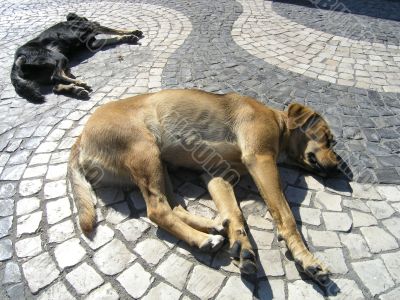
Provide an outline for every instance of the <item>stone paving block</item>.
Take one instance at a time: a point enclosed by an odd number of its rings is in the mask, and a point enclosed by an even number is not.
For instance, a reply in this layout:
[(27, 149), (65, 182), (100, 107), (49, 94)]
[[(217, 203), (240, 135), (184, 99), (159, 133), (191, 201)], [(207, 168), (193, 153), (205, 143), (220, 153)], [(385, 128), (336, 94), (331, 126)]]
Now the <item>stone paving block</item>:
[(321, 224), (321, 220), (320, 219), (321, 213), (320, 209), (309, 208), (303, 207), (292, 207), (291, 209), (296, 220), (301, 222), (304, 223), (317, 226)]
[(382, 222), (384, 225), (389, 231), (392, 234), (398, 239), (400, 239), (400, 218), (396, 217), (398, 218), (393, 218), (382, 221)]
[(0, 261), (3, 261), (8, 259), (11, 258), (13, 249), (12, 248), (12, 244), (11, 240), (7, 239), (3, 239), (1, 240), (0, 241)]
[(156, 265), (162, 258), (167, 252), (169, 249), (165, 244), (158, 240), (152, 239), (147, 239), (137, 244), (135, 248), (134, 247), (135, 252), (139, 254), (148, 264), (152, 265)]
[(384, 300), (395, 300), (399, 299), (400, 295), (400, 287), (398, 287), (389, 292), (381, 295), (379, 298), (379, 299)]
[(23, 176), (24, 180), (26, 178), (30, 178), (41, 177), (46, 174), (47, 170), (47, 166), (45, 165), (40, 165), (38, 166), (28, 167), (25, 171)]
[(352, 197), (355, 198), (375, 200), (381, 200), (381, 196), (380, 195), (377, 191), (375, 187), (370, 184), (362, 184), (355, 182), (350, 182), (350, 185), (352, 189)]
[(335, 195), (324, 191), (320, 191), (316, 193), (314, 201), (314, 207), (322, 209), (332, 211), (342, 211), (342, 209), (341, 204), (342, 200), (340, 195)]
[(67, 175), (67, 164), (65, 163), (66, 164), (50, 165), (47, 171), (46, 178), (46, 179), (51, 180), (58, 180), (65, 179)]
[(288, 186), (285, 191), (285, 195), (288, 202), (295, 204), (309, 206), (312, 193), (307, 190), (290, 186)]
[(370, 252), (367, 244), (363, 237), (359, 234), (351, 233), (347, 233), (349, 234), (340, 234), (340, 238), (342, 243), (346, 246), (349, 252), (352, 259), (357, 259), (369, 257), (372, 256)]
[(0, 238), (4, 237), (5, 236), (9, 235), (9, 231), (12, 225), (13, 219), (13, 218), (11, 215), (10, 217), (0, 218)]
[(68, 281), (74, 288), (78, 294), (83, 295), (88, 293), (100, 285), (104, 282), (103, 278), (90, 266), (86, 263), (84, 263), (79, 266), (67, 274), (66, 278)]
[(112, 287), (110, 283), (107, 283), (91, 292), (85, 299), (86, 300), (95, 300), (102, 299), (113, 300), (117, 300), (120, 298), (116, 290)]
[(400, 255), (399, 257), (400, 252), (398, 250), (398, 252), (382, 254), (381, 257), (383, 260), (387, 269), (396, 283), (400, 283)]
[(12, 183), (1, 183), (0, 186), (0, 199), (9, 198), (13, 196), (16, 192), (16, 184)]
[[(60, 272), (57, 269), (55, 264), (51, 258), (48, 253), (42, 253), (41, 255), (37, 256), (22, 264), (22, 267), (25, 278), (32, 293), (36, 293), (40, 289), (48, 285), (58, 277)], [(40, 274), (40, 276), (37, 275)]]
[(144, 222), (139, 219), (130, 219), (116, 226), (116, 227), (123, 235), (127, 241), (132, 242), (137, 240), (145, 232), (150, 228), (150, 225), (145, 222)]
[(373, 260), (365, 261), (352, 263), (353, 268), (365, 286), (370, 292), (374, 296), (383, 292), (394, 286), (394, 283), (386, 269), (383, 263), (380, 259), (375, 259)]
[(14, 205), (14, 201), (11, 199), (0, 200), (0, 217), (2, 217), (9, 216), (13, 214)]
[(6, 290), (7, 294), (10, 299), (25, 299), (26, 297), (26, 295), (23, 283), (18, 283), (7, 288)]
[(82, 260), (86, 253), (85, 249), (80, 245), (79, 239), (73, 238), (62, 243), (56, 246), (54, 250), (54, 255), (58, 264), (58, 266), (62, 269), (76, 265), (78, 263)]
[(324, 299), (324, 294), (323, 292), (317, 285), (310, 282), (306, 282), (301, 280), (298, 280), (292, 283), (288, 283), (288, 300), (295, 300), (302, 299), (315, 300)]
[(42, 218), (42, 212), (40, 211), (38, 212), (37, 212), (22, 216), (18, 218), (17, 223), (17, 235), (18, 237), (25, 233), (36, 233), (39, 228), (40, 223)]
[(220, 269), (233, 273), (240, 273), (239, 267), (235, 265), (233, 261), (229, 252), (229, 249), (220, 249), (215, 256), (212, 262), (212, 268), (216, 269)]
[(107, 275), (114, 275), (120, 272), (126, 268), (129, 264), (131, 262), (136, 259), (136, 255), (132, 254), (124, 244), (118, 239), (114, 239), (96, 252), (93, 257), (94, 262), (100, 271)]
[(382, 196), (383, 198), (391, 202), (396, 202), (400, 201), (400, 191), (397, 186), (379, 185), (381, 186), (377, 186), (378, 193), (379, 192)]
[(225, 278), (225, 276), (218, 272), (214, 270), (201, 265), (199, 265), (194, 268), (189, 280), (187, 284), (187, 290), (189, 291), (198, 297), (202, 299), (207, 299), (212, 298), (216, 294)]
[(349, 184), (346, 180), (341, 179), (329, 178), (326, 182), (326, 189), (334, 193), (350, 197), (351, 195), (351, 188)]
[(18, 201), (16, 207), (16, 215), (18, 216), (30, 213), (34, 211), (40, 207), (40, 199), (36, 197), (32, 197), (30, 198), (24, 198)]
[(308, 189), (320, 191), (324, 190), (324, 185), (322, 179), (319, 177), (311, 175), (306, 175), (304, 176), (300, 176), (299, 181), (299, 186), (300, 186), (305, 189)]
[(75, 234), (74, 230), (74, 226), (71, 220), (68, 220), (52, 226), (51, 226), (48, 231), (48, 241), (51, 243), (56, 242), (58, 243), (66, 240), (70, 238)]
[(29, 196), (33, 195), (37, 193), (41, 190), (43, 184), (43, 180), (41, 179), (34, 179), (32, 180), (24, 180), (20, 182), (19, 189), (19, 194), (22, 196)]
[(255, 246), (255, 249), (271, 249), (272, 243), (275, 237), (275, 234), (270, 232), (263, 231), (252, 229), (250, 229), (250, 240), (253, 241), (253, 245)]
[(257, 274), (260, 279), (260, 277), (269, 276), (281, 276), (285, 274), (282, 264), (282, 262), (279, 250), (259, 250), (258, 253), (258, 263), (257, 261), (258, 267), (258, 272)]
[(17, 283), (21, 281), (21, 273), (18, 265), (16, 262), (10, 261), (5, 266), (4, 270), (2, 283), (4, 284)]
[(42, 252), (42, 247), (41, 243), (42, 243), (40, 235), (35, 237), (30, 237), (20, 240), (15, 243), (15, 249), (17, 256), (21, 258), (28, 257), (32, 257)]
[(144, 294), (148, 288), (154, 280), (150, 273), (149, 273), (138, 263), (136, 263), (120, 274), (116, 279), (129, 294), (130, 295), (135, 298), (139, 298), (144, 295)]
[(251, 215), (248, 216), (247, 220), (247, 224), (250, 226), (265, 230), (272, 230), (273, 228), (273, 223), (260, 216), (251, 214)]
[(378, 253), (382, 251), (392, 250), (398, 248), (398, 244), (393, 236), (388, 233), (382, 229), (373, 225), (372, 227), (364, 227), (360, 228), (361, 232), (363, 235), (372, 253)]
[(343, 202), (343, 206), (354, 209), (359, 210), (365, 212), (370, 212), (370, 210), (366, 204), (365, 205), (365, 201), (353, 199), (344, 199)]
[(4, 168), (3, 172), (1, 173), (0, 180), (17, 180), (21, 179), (22, 175), (25, 170), (26, 166), (26, 164), (19, 164), (21, 165), (17, 165)]
[(333, 274), (346, 274), (348, 271), (342, 249), (335, 248), (333, 249), (327, 249), (323, 251), (314, 253), (329, 269)]
[(335, 286), (329, 287), (327, 293), (329, 297), (329, 299), (342, 300), (352, 299), (353, 300), (364, 300), (365, 298), (362, 292), (355, 281), (341, 278), (337, 279), (334, 279), (333, 282), (335, 283), (336, 287)]
[(285, 284), (283, 280), (278, 279), (274, 280), (261, 280), (258, 286), (258, 296), (260, 300), (272, 300), (270, 299), (282, 300), (286, 299), (285, 294)]
[(247, 300), (245, 299), (252, 300), (253, 296), (254, 284), (241, 278), (242, 277), (235, 276), (234, 277), (230, 277), (216, 298), (216, 300), (226, 299), (237, 300)]
[(310, 229), (309, 228), (308, 233), (308, 234), (311, 239), (313, 245), (317, 247), (341, 247), (341, 244), (339, 239), (337, 233), (328, 231), (318, 231)]
[(76, 299), (76, 298), (72, 296), (63, 283), (59, 282), (57, 282), (51, 286), (45, 291), (39, 295), (38, 300), (52, 300), (57, 299), (68, 300), (72, 300)]
[(71, 215), (70, 203), (69, 199), (67, 197), (52, 201), (48, 201), (46, 204), (46, 210), (47, 220), (48, 224), (54, 224), (62, 220)]
[(65, 180), (61, 180), (57, 181), (54, 181), (46, 183), (44, 187), (44, 195), (45, 199), (51, 199), (55, 198), (62, 197), (66, 196), (66, 184)]
[(395, 211), (393, 209), (388, 203), (381, 201), (368, 201), (367, 204), (375, 218), (380, 219), (384, 219), (389, 217), (392, 216)]
[(114, 205), (108, 208), (106, 217), (106, 221), (112, 224), (118, 224), (122, 222), (124, 220), (129, 217), (130, 213), (130, 210), (127, 203), (126, 202), (122, 202)]
[(173, 253), (168, 257), (168, 258), (157, 267), (156, 272), (159, 275), (166, 279), (165, 280), (169, 282), (180, 290), (183, 288), (186, 282), (189, 272), (192, 268), (193, 264), (187, 260)]
[(178, 300), (182, 294), (180, 291), (162, 282), (150, 290), (142, 299), (147, 300), (159, 300), (157, 299), (164, 300)]
[(366, 213), (363, 213), (352, 210), (351, 213), (353, 221), (353, 227), (359, 227), (376, 225), (378, 224), (376, 219), (371, 215)]
[(97, 227), (89, 238), (83, 235), (82, 236), (85, 241), (89, 246), (91, 249), (95, 250), (112, 240), (114, 236), (114, 232), (111, 228), (106, 225), (101, 225)]
[(350, 230), (352, 226), (352, 221), (350, 217), (349, 217), (347, 213), (326, 212), (323, 212), (322, 214), (325, 224), (327, 230), (337, 231), (341, 231), (346, 232)]

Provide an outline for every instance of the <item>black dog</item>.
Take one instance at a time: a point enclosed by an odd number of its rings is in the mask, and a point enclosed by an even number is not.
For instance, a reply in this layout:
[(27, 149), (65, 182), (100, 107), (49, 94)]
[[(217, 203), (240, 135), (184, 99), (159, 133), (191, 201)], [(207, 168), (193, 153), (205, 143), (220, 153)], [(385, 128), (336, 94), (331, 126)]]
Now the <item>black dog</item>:
[[(77, 79), (71, 74), (67, 65), (71, 55), (82, 49), (86, 48), (92, 51), (96, 51), (105, 46), (115, 45), (119, 43), (124, 43), (137, 44), (139, 39), (143, 37), (142, 31), (137, 30), (133, 31), (117, 30), (108, 28), (100, 25), (99, 23), (90, 21), (73, 13), (68, 13), (66, 22), (61, 22), (53, 26), (46, 30), (37, 37), (18, 48), (15, 54), (14, 62), (11, 73), (11, 81), (18, 95), (26, 99), (31, 102), (39, 103), (44, 101), (44, 96), (40, 93), (38, 83), (54, 85), (53, 92), (58, 93), (69, 93), (79, 98), (88, 98), (91, 88), (85, 83)], [(107, 34), (122, 35), (119, 37), (104, 39), (96, 39), (95, 36), (100, 33)]]

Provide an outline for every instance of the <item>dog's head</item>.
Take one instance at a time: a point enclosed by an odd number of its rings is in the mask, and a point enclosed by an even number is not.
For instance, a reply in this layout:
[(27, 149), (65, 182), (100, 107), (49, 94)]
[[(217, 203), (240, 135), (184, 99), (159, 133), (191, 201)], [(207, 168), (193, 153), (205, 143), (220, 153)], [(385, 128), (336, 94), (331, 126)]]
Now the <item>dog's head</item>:
[(74, 13), (68, 13), (67, 18), (66, 16), (67, 21), (88, 21), (88, 19), (84, 17), (81, 17)]
[(287, 151), (290, 161), (307, 170), (325, 176), (338, 172), (339, 159), (333, 148), (335, 141), (327, 122), (317, 113), (309, 108), (299, 104), (296, 103), (289, 105), (288, 114), (289, 143)]

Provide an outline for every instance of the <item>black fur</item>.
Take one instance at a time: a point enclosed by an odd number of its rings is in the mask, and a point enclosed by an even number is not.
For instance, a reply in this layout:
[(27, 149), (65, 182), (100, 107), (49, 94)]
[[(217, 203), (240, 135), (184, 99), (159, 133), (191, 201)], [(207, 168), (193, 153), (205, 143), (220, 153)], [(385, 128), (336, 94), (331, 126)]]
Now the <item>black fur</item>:
[[(137, 30), (130, 32), (120, 32), (100, 25), (99, 23), (90, 21), (73, 13), (67, 14), (67, 21), (58, 23), (47, 29), (38, 36), (17, 49), (15, 54), (14, 61), (11, 72), (11, 81), (18, 95), (26, 99), (31, 102), (39, 103), (44, 101), (44, 96), (40, 93), (39, 84), (50, 84), (54, 85), (59, 83), (76, 85), (76, 96), (85, 93), (77, 93), (83, 89), (91, 91), (90, 87), (79, 81), (69, 72), (68, 63), (72, 55), (85, 48), (93, 51), (97, 51), (103, 46), (108, 46), (123, 42), (137, 44), (138, 40), (143, 37), (142, 32)], [(124, 35), (120, 38), (115, 38), (96, 40), (95, 36), (101, 33)]]

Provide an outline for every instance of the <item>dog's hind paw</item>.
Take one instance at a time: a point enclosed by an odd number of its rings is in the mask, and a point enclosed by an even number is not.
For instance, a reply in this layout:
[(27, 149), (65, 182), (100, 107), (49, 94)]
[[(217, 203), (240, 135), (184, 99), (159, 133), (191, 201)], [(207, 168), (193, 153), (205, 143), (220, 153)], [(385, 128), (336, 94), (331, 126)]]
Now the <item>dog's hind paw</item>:
[(126, 43), (135, 45), (138, 44), (139, 38), (138, 36), (134, 35), (127, 35), (122, 38), (122, 41)]
[(204, 241), (200, 246), (199, 248), (203, 251), (214, 252), (218, 251), (222, 246), (224, 241), (224, 237), (220, 235), (215, 235), (209, 234), (209, 238)]
[(88, 99), (89, 97), (89, 92), (87, 90), (83, 89), (81, 91), (80, 89), (77, 93), (77, 96), (81, 99)]

